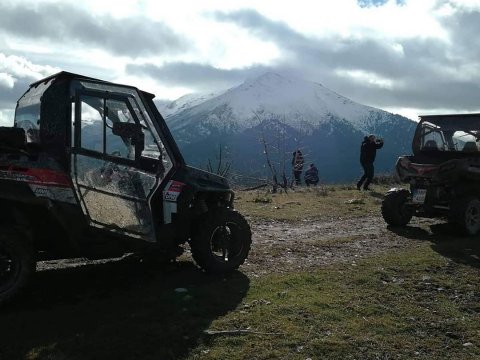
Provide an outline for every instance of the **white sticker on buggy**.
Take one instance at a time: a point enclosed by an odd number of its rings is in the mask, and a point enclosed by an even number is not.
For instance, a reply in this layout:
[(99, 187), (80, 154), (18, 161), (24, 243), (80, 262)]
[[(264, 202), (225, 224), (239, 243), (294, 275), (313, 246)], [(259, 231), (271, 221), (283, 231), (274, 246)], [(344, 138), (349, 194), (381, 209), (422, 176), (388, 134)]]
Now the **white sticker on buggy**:
[(180, 194), (185, 184), (177, 181), (173, 180), (169, 181), (164, 192), (164, 200), (174, 202), (176, 202), (178, 197)]
[(170, 180), (167, 184), (163, 193), (163, 197), (164, 201), (163, 200), (164, 223), (168, 224), (172, 222), (172, 214), (177, 212), (177, 206), (176, 202), (185, 184), (174, 180)]
[(48, 187), (40, 185), (33, 184), (29, 184), (30, 187), (35, 195), (35, 196), (48, 198), (52, 200), (76, 204), (76, 200), (71, 188), (60, 187), (56, 186), (48, 186)]

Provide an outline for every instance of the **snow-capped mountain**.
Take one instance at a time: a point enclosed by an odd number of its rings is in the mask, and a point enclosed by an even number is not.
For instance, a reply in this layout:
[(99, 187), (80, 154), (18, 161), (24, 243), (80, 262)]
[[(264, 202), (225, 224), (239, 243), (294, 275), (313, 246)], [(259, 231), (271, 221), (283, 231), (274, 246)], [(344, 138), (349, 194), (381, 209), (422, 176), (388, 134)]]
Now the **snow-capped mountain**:
[(371, 128), (373, 119), (376, 125), (387, 121), (390, 114), (384, 111), (357, 103), (328, 89), (320, 84), (297, 79), (293, 80), (274, 73), (267, 73), (257, 78), (250, 79), (238, 86), (230, 89), (219, 95), (201, 96), (188, 95), (174, 101), (163, 110), (166, 117), (170, 118), (169, 124), (175, 130), (201, 121), (214, 126), (235, 128), (240, 131), (259, 125), (259, 119), (279, 119), (298, 130), (305, 132), (317, 127), (331, 117), (345, 119), (357, 129), (366, 132)]
[(166, 119), (167, 123), (189, 162), (200, 167), (214, 157), (219, 145), (227, 147), (235, 170), (256, 172), (258, 167), (263, 168), (264, 162), (262, 144), (257, 140), (260, 136), (272, 138), (268, 141), (275, 141), (282, 134), (284, 152), (291, 153), (297, 147), (303, 148), (308, 155), (307, 161), (314, 162), (322, 169), (327, 180), (350, 180), (359, 172), (358, 157), (358, 148), (365, 134), (374, 133), (385, 138), (386, 143), (385, 148), (379, 151), (380, 171), (390, 170), (393, 166), (397, 156), (410, 151), (410, 143), (415, 123), (409, 119), (378, 109), (357, 103), (319, 84), (303, 80), (289, 78), (273, 73), (267, 73), (259, 77), (247, 80), (242, 84), (217, 95), (187, 96), (177, 100), (160, 110)]

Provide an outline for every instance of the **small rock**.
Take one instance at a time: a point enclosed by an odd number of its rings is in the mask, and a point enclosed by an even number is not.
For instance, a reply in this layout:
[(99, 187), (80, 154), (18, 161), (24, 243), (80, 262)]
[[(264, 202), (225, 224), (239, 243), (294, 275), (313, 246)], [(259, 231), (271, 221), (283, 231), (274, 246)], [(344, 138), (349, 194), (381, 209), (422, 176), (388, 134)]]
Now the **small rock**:
[(461, 337), (457, 334), (452, 332), (446, 332), (446, 335), (451, 338), (453, 339), (457, 339)]
[(174, 291), (177, 293), (187, 293), (188, 291), (188, 289), (184, 288), (176, 288)]
[(468, 347), (473, 346), (473, 343), (469, 342), (463, 344), (464, 347)]
[(349, 199), (351, 200), (346, 200), (345, 203), (348, 204), (364, 204), (364, 201), (361, 199)]

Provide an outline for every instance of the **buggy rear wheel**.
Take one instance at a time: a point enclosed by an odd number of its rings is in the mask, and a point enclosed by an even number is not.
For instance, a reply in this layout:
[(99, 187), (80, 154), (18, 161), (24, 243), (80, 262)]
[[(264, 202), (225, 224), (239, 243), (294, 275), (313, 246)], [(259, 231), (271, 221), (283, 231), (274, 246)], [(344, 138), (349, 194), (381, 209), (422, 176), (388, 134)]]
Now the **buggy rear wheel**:
[(29, 282), (35, 271), (36, 265), (33, 248), (23, 236), (17, 231), (13, 229), (3, 229), (0, 235), (0, 305), (4, 304), (20, 293)]
[(475, 197), (467, 197), (469, 198), (464, 198), (453, 201), (450, 207), (449, 222), (455, 226), (465, 235), (469, 236), (473, 236), (477, 234), (480, 230), (480, 200)]
[(388, 225), (395, 226), (403, 226), (409, 223), (414, 213), (414, 209), (412, 207), (407, 205), (407, 203), (410, 198), (410, 191), (403, 189), (395, 189), (388, 192), (383, 200), (381, 209), (383, 218)]
[(235, 211), (224, 208), (220, 208), (214, 211), (209, 212), (198, 222), (196, 230), (192, 235), (191, 242), (191, 246), (192, 256), (198, 266), (207, 272), (216, 273), (224, 273), (236, 270), (239, 266), (243, 264), (248, 255), (251, 244), (251, 231), (249, 225), (242, 215)]

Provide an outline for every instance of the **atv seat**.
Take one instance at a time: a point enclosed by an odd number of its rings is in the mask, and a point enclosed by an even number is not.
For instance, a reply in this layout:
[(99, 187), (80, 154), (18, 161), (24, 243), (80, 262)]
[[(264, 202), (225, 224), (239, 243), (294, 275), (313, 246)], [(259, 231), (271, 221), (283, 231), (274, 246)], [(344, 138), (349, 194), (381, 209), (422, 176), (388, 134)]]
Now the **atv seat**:
[(0, 127), (0, 143), (2, 147), (12, 148), (19, 149), (24, 149), (26, 145), (26, 136), (25, 132), (23, 128), (5, 127)]
[(478, 148), (476, 142), (472, 142), (474, 141), (470, 142), (467, 142), (465, 143), (463, 148), (462, 151), (467, 152), (477, 152), (478, 150)]
[(422, 149), (422, 150), (431, 151), (438, 151), (439, 149), (437, 144), (435, 140), (428, 140), (424, 145)]

